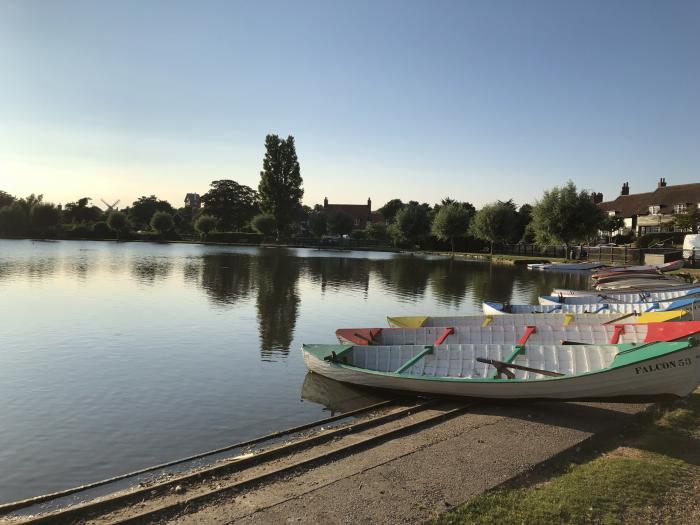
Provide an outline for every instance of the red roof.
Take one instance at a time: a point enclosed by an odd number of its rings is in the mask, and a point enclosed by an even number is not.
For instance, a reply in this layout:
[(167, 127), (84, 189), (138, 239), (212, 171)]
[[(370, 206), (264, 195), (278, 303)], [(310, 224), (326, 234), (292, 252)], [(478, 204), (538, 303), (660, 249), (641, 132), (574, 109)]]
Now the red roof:
[(671, 213), (675, 204), (700, 204), (700, 183), (691, 183), (689, 184), (659, 187), (655, 191), (651, 192), (628, 195), (620, 195), (615, 200), (604, 202), (599, 205), (603, 211), (615, 211), (618, 216), (625, 217), (631, 217), (635, 215), (645, 215), (649, 214), (649, 206), (656, 205), (661, 206), (660, 213)]

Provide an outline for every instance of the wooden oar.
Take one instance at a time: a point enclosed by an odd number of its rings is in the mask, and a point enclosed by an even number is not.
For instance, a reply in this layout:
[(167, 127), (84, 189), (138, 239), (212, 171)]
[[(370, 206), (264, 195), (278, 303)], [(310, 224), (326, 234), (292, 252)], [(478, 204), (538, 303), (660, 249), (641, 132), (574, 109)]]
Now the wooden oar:
[(538, 369), (491, 359), (483, 358), (476, 358), (476, 361), (494, 366), (497, 370), (496, 378), (501, 378), (501, 375), (505, 375), (509, 379), (514, 379), (515, 375), (507, 368), (512, 368), (517, 370), (521, 370), (535, 373), (547, 376), (556, 377), (564, 376), (566, 374), (551, 371)]

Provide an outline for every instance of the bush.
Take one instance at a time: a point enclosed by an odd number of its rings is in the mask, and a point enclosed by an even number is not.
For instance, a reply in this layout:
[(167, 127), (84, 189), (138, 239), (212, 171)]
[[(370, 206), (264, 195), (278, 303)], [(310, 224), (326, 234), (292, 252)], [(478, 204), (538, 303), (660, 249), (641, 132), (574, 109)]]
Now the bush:
[(212, 232), (205, 238), (210, 242), (229, 243), (252, 244), (260, 244), (263, 240), (264, 236), (259, 233), (233, 232)]
[(254, 230), (263, 235), (267, 236), (271, 235), (274, 231), (276, 226), (276, 222), (275, 217), (271, 214), (259, 214), (252, 219), (251, 224)]
[(93, 231), (84, 223), (79, 223), (73, 225), (70, 229), (66, 231), (66, 235), (70, 238), (75, 239), (85, 239), (93, 237)]
[(98, 238), (113, 238), (114, 236), (112, 231), (109, 227), (105, 221), (99, 221), (94, 224), (92, 228), (93, 237)]
[(130, 230), (130, 224), (125, 214), (118, 211), (114, 211), (109, 214), (107, 221), (107, 226), (119, 235), (126, 233)]
[(210, 215), (201, 215), (195, 222), (194, 226), (196, 231), (203, 235), (204, 237), (208, 237), (210, 233), (216, 228), (218, 220), (214, 217)]
[(153, 215), (150, 221), (150, 225), (152, 229), (161, 235), (170, 232), (174, 229), (174, 221), (172, 215), (166, 212), (162, 211), (156, 211)]
[(12, 235), (17, 235), (21, 234), (25, 231), (27, 219), (24, 209), (18, 202), (15, 202), (0, 209), (0, 233)]
[(58, 224), (60, 219), (60, 211), (53, 204), (41, 202), (38, 202), (31, 207), (30, 214), (30, 222), (33, 229), (42, 235), (44, 235)]

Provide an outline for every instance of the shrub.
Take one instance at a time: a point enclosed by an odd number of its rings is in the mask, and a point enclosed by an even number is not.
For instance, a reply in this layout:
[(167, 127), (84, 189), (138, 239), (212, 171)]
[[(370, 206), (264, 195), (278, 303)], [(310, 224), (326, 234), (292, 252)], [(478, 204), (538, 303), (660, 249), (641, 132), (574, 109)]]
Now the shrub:
[(194, 229), (205, 237), (207, 237), (216, 227), (218, 222), (216, 218), (210, 215), (200, 215), (195, 222)]
[(113, 238), (113, 233), (105, 221), (99, 221), (94, 224), (92, 228), (93, 237), (98, 238)]
[(260, 214), (252, 218), (251, 225), (257, 232), (266, 236), (271, 235), (275, 231), (276, 223), (275, 217), (271, 214)]
[(14, 201), (14, 203), (4, 206), (0, 210), (0, 233), (12, 235), (17, 235), (21, 234), (25, 231), (27, 218), (24, 210), (20, 203)]
[(109, 214), (107, 221), (108, 227), (118, 234), (118, 237), (128, 232), (130, 228), (130, 224), (125, 214), (118, 211), (114, 211)]
[(166, 212), (162, 211), (156, 211), (153, 215), (150, 221), (151, 228), (161, 235), (170, 232), (174, 229), (174, 221), (172, 215)]

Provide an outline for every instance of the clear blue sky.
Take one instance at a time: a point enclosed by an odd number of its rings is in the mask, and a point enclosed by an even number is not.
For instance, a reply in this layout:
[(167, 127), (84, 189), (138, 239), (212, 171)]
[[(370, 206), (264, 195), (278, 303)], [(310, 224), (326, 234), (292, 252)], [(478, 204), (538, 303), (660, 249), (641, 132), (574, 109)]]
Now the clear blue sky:
[(536, 199), (547, 188), (571, 179), (578, 185), (614, 197), (625, 180), (634, 192), (652, 190), (661, 175), (671, 184), (700, 181), (700, 1), (326, 1), (310, 2), (1, 0), (0, 5), (0, 188), (19, 195), (42, 191), (48, 200), (61, 203), (86, 196), (131, 202), (141, 194), (155, 194), (179, 205), (187, 191), (205, 192), (211, 179), (230, 178), (257, 189), (266, 133), (294, 134), (306, 192), (304, 202), (362, 202), (370, 195), (376, 207), (392, 197), (434, 202), (447, 195), (478, 204), (513, 197), (518, 204)]

